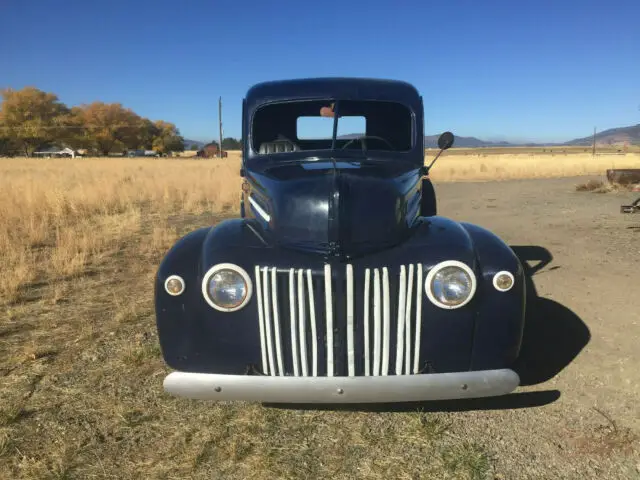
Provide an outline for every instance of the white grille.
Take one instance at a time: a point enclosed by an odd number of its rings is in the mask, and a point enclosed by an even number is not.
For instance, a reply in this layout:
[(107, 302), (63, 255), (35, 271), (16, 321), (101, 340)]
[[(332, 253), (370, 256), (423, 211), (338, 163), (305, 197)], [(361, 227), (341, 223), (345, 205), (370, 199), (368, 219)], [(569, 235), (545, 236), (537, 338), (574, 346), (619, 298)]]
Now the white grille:
[[(356, 376), (356, 363), (362, 360), (364, 376), (388, 375), (390, 371), (390, 347), (392, 335), (390, 280), (388, 267), (365, 269), (361, 278), (356, 278), (352, 264), (345, 266), (345, 291), (333, 291), (331, 266), (326, 264), (322, 272), (322, 279), (314, 278), (310, 269), (293, 269), (277, 271), (275, 267), (255, 266), (255, 279), (263, 373), (273, 376), (291, 374), (295, 376), (318, 376), (318, 356), (321, 348), (326, 360), (326, 376), (335, 376), (334, 325), (344, 325), (346, 333), (345, 357), (348, 376)], [(420, 343), (422, 316), (422, 297), (423, 269), (421, 264), (401, 265), (395, 275), (397, 315), (395, 319), (395, 375), (418, 374), (420, 362)], [(316, 314), (316, 293), (321, 290), (324, 297), (324, 321), (318, 321)], [(335, 312), (333, 298), (345, 295), (345, 311)], [(355, 289), (363, 285), (363, 305), (356, 305)], [(361, 344), (361, 360), (356, 352), (356, 344)], [(278, 285), (282, 286), (285, 278), (287, 286), (285, 291), (279, 290)], [(289, 342), (283, 342), (283, 332), (288, 332)], [(318, 337), (318, 323), (325, 328)], [(363, 322), (362, 329), (357, 328), (358, 320)], [(285, 356), (292, 359), (285, 366)]]

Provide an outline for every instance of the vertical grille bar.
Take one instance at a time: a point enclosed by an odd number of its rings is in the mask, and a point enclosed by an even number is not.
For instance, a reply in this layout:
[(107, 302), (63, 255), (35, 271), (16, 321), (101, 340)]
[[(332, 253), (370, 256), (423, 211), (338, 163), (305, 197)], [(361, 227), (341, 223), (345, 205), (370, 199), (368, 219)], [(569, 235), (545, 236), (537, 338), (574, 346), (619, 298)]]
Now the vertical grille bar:
[(389, 281), (388, 267), (383, 267), (383, 280), (382, 284), (383, 294), (383, 331), (382, 362), (382, 370), (381, 374), (384, 376), (388, 375), (389, 371), (390, 355), (390, 304)]
[(303, 270), (299, 268), (297, 277), (298, 297), (298, 308), (299, 330), (300, 352), (301, 368), (303, 376), (308, 376), (308, 359), (307, 354), (306, 331), (305, 299), (304, 288)]
[(277, 277), (276, 269), (274, 266), (271, 271), (271, 278), (272, 286), (271, 284), (272, 307), (273, 311), (274, 333), (275, 341), (276, 357), (279, 373), (280, 376), (284, 376), (283, 359), (281, 341), (280, 324), (278, 300)]
[(292, 267), (289, 271), (289, 280), (288, 284), (289, 288), (289, 300), (290, 332), (292, 355), (293, 370), (295, 376), (300, 376), (300, 371), (299, 366), (298, 343), (296, 311), (295, 280), (294, 270)]
[(354, 299), (353, 284), (353, 268), (351, 264), (346, 265), (346, 279), (347, 283), (346, 288), (347, 316), (347, 347), (348, 369), (348, 376), (355, 376), (355, 358), (354, 335), (354, 312), (353, 303)]
[(310, 307), (310, 312), (312, 344), (312, 376), (316, 377), (318, 374), (318, 363), (317, 340), (316, 315), (315, 314), (315, 302), (313, 289), (311, 269), (307, 269), (307, 282), (309, 299)]
[(408, 269), (407, 286), (407, 295), (406, 299), (407, 303), (405, 314), (405, 356), (404, 371), (406, 375), (410, 374), (411, 362), (411, 315), (413, 294), (414, 272), (414, 265), (410, 264)]
[(373, 372), (373, 376), (380, 376), (381, 352), (380, 344), (381, 342), (381, 297), (380, 274), (378, 269), (374, 269), (374, 299), (373, 303), (374, 307), (374, 349)]
[(264, 291), (263, 303), (264, 311), (267, 350), (269, 363), (269, 370), (271, 375), (277, 375), (277, 371), (275, 365), (273, 351), (273, 340), (271, 328), (270, 309), (268, 268), (264, 266), (262, 280)]
[(416, 300), (416, 318), (415, 339), (414, 356), (413, 373), (417, 374), (419, 371), (420, 343), (422, 319), (422, 294), (423, 288), (422, 284), (423, 280), (423, 275), (422, 264), (417, 264), (417, 277)]
[(364, 362), (365, 376), (371, 376), (370, 353), (369, 343), (370, 341), (369, 325), (370, 295), (370, 270), (368, 267), (365, 271), (364, 298)]
[(268, 376), (269, 370), (267, 360), (267, 354), (265, 332), (265, 324), (263, 310), (262, 299), (263, 292), (261, 282), (261, 275), (259, 266), (255, 266), (256, 292), (258, 307), (259, 327), (261, 347), (262, 367), (263, 373)]
[(326, 349), (327, 347), (327, 376), (334, 376), (334, 353), (333, 330), (333, 313), (332, 290), (332, 283), (331, 266), (325, 263), (324, 270), (325, 296), (326, 335), (327, 341)]
[(398, 293), (399, 297), (398, 303), (397, 328), (396, 353), (396, 366), (395, 371), (396, 375), (402, 375), (402, 364), (404, 356), (404, 335), (405, 317), (406, 295), (406, 269), (404, 265), (401, 266), (399, 289)]

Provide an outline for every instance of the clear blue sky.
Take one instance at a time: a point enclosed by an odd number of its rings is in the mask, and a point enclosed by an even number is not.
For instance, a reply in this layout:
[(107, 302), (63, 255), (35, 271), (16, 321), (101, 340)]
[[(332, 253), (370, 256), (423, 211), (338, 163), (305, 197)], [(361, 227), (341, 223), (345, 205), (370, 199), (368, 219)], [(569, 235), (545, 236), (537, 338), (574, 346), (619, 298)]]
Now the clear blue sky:
[(217, 96), (223, 96), (225, 136), (240, 136), (241, 99), (250, 85), (265, 80), (317, 76), (362, 76), (402, 79), (415, 84), (424, 96), (428, 135), (448, 129), (459, 135), (492, 139), (558, 141), (589, 135), (594, 125), (601, 129), (640, 123), (640, 0), (550, 0), (347, 1), (292, 1), (195, 0), (175, 1), (0, 0), (0, 88), (33, 85), (56, 94), (71, 106), (96, 100), (120, 102), (143, 116), (175, 122), (185, 137), (198, 140), (217, 138)]

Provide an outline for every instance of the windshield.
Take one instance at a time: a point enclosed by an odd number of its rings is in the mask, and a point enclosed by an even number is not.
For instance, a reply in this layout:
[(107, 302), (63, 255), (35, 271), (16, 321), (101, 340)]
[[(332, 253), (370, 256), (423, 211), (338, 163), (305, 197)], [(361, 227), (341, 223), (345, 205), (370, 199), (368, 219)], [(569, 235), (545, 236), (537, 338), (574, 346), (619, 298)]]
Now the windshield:
[(254, 113), (252, 125), (252, 149), (261, 154), (331, 150), (402, 152), (411, 150), (412, 142), (413, 116), (411, 110), (401, 103), (385, 101), (315, 100), (273, 103), (263, 106)]

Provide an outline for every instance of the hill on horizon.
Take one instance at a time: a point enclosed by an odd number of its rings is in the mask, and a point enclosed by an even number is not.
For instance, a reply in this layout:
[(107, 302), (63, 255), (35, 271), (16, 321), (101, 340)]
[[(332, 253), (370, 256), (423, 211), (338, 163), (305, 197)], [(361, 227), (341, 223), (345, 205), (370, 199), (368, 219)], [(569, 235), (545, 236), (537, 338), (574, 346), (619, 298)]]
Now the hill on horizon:
[[(613, 128), (600, 132), (596, 132), (596, 144), (619, 144), (628, 143), (631, 145), (640, 145), (640, 123), (634, 126)], [(593, 135), (581, 138), (575, 139), (565, 143), (567, 145), (592, 145), (593, 141)]]
[(198, 149), (201, 149), (205, 144), (205, 142), (203, 142), (195, 140), (187, 139), (185, 137), (184, 142), (185, 149), (189, 150), (190, 149), (192, 145), (197, 145)]

